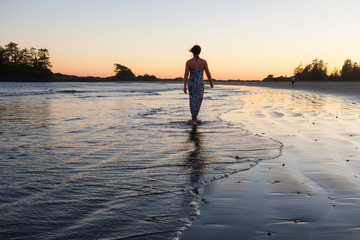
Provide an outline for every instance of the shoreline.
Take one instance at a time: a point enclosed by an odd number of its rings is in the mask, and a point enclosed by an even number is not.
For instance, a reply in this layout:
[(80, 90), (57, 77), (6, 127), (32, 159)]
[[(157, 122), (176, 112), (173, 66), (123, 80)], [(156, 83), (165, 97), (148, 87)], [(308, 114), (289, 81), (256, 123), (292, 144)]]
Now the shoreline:
[[(255, 81), (248, 80), (250, 81), (232, 80), (227, 81), (221, 80), (214, 80), (215, 90), (217, 85), (224, 86), (234, 86), (255, 87), (259, 87), (277, 89), (300, 90), (329, 94), (344, 95), (354, 97), (358, 97), (360, 90), (360, 82), (354, 81), (314, 81), (316, 82), (308, 81), (302, 81), (296, 82), (293, 87), (290, 82), (273, 82), (254, 80)], [(54, 83), (67, 82), (82, 83), (80, 82), (89, 83), (89, 82), (96, 83), (153, 83), (176, 84), (181, 84), (184, 82), (182, 80), (174, 79), (163, 79), (147, 81), (146, 80), (132, 81), (117, 81), (112, 79), (104, 80), (91, 80), (87, 81), (79, 80), (67, 81), (69, 80), (57, 79), (59, 80), (41, 81), (26, 81), (22, 80), (16, 81), (0, 81), (0, 82), (22, 82), (26, 83), (39, 82), (49, 83), (54, 82)], [(208, 85), (208, 81), (205, 79), (205, 85)]]
[(315, 92), (319, 92), (327, 94), (333, 94), (349, 96), (359, 96), (360, 88), (360, 82), (338, 81), (339, 82), (328, 81), (322, 82), (318, 81), (314, 82), (306, 82), (302, 81), (296, 82), (293, 87), (290, 82), (281, 82), (273, 83), (275, 82), (252, 81), (243, 81), (235, 82), (237, 81), (227, 82), (222, 82), (217, 83), (220, 85), (246, 86), (249, 87), (260, 87), (277, 89), (300, 90)]
[[(186, 240), (197, 239), (305, 239), (358, 239), (360, 221), (357, 217), (360, 213), (360, 170), (360, 130), (358, 123), (360, 108), (359, 96), (355, 92), (360, 84), (329, 84), (325, 87), (320, 84), (306, 84), (298, 83), (292, 88), (290, 83), (263, 84), (251, 83), (246, 86), (239, 84), (231, 84), (256, 92), (256, 94), (239, 97), (244, 103), (244, 107), (222, 116), (225, 121), (242, 121), (244, 128), (254, 134), (275, 139), (283, 143), (283, 154), (278, 158), (262, 161), (252, 169), (232, 175), (227, 178), (212, 182), (202, 188), (200, 192), (200, 214), (191, 227), (184, 232), (180, 239)], [(351, 101), (356, 98), (356, 102)]]

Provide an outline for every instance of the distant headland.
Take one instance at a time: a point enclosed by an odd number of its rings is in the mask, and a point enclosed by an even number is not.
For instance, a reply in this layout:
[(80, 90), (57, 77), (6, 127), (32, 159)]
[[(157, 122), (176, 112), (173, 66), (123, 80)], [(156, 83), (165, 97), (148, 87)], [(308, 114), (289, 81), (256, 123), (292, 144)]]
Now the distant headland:
[[(92, 77), (94, 76), (81, 77), (73, 75), (68, 75), (60, 73), (53, 73), (50, 68), (52, 67), (50, 60), (50, 56), (49, 51), (45, 48), (37, 49), (33, 47), (29, 49), (25, 48), (23, 49), (19, 48), (17, 43), (11, 42), (3, 47), (0, 45), (0, 81), (32, 81), (55, 82), (90, 82), (123, 81), (147, 81), (145, 82), (170, 81), (179, 82), (184, 79), (180, 77), (172, 79), (160, 79), (153, 75), (146, 74), (136, 76), (128, 67), (114, 62), (114, 69), (115, 75), (108, 77)], [(360, 64), (349, 59), (345, 60), (341, 70), (335, 68), (331, 74), (328, 74), (327, 64), (323, 60), (315, 59), (312, 63), (305, 66), (300, 65), (294, 69), (294, 76), (297, 81), (360, 81)], [(292, 77), (282, 76), (276, 77), (270, 74), (261, 81), (269, 82), (267, 81), (279, 82), (290, 81)], [(223, 80), (229, 82), (242, 81), (244, 80)]]

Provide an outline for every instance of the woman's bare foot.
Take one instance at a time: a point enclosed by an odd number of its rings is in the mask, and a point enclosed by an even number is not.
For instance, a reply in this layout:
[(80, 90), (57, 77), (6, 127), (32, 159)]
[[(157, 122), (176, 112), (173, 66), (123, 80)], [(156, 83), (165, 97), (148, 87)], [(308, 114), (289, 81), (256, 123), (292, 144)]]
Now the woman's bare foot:
[(192, 120), (192, 124), (196, 126), (198, 122), (197, 120)]

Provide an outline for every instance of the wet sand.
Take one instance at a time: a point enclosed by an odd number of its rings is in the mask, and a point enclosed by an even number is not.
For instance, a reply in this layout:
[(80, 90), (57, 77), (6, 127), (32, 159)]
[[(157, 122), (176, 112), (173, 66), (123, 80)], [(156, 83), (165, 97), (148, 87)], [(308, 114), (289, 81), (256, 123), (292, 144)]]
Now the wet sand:
[(271, 82), (255, 81), (218, 81), (217, 84), (220, 85), (228, 85), (245, 86), (262, 87), (278, 89), (282, 89), (301, 90), (309, 91), (315, 93), (320, 93), (349, 96), (358, 96), (360, 89), (360, 82), (350, 82), (346, 81), (330, 82), (326, 81), (322, 82), (321, 81), (317, 82), (302, 82), (296, 81), (293, 87), (290, 82), (279, 82), (275, 83), (270, 81)]
[[(360, 118), (360, 101), (358, 95), (360, 84), (356, 83), (320, 83), (297, 83), (292, 88), (290, 83), (265, 83), (253, 82), (238, 87), (257, 92), (255, 94), (239, 97), (244, 103), (242, 108), (225, 114), (220, 117), (227, 121), (243, 122), (245, 129), (259, 135), (272, 138), (283, 143), (282, 156), (275, 159), (262, 161), (254, 168), (208, 184), (200, 192), (200, 215), (189, 229), (182, 234), (181, 239), (336, 239), (359, 239), (360, 229)], [(264, 87), (254, 87), (252, 85)]]

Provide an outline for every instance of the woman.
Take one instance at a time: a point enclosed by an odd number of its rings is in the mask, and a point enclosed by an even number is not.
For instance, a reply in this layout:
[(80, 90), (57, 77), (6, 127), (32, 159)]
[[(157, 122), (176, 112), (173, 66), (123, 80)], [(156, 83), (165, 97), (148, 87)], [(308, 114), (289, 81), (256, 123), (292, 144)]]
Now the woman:
[[(203, 77), (204, 69), (210, 84), (211, 88), (213, 88), (213, 84), (208, 66), (206, 60), (199, 58), (199, 53), (200, 55), (201, 50), (200, 46), (196, 45), (189, 50), (193, 53), (193, 58), (187, 61), (186, 64), (184, 78), (184, 93), (187, 93), (187, 86), (188, 86), (190, 102), (190, 108), (192, 117), (192, 121), (193, 125), (197, 125), (198, 121), (197, 117), (200, 110), (201, 104), (202, 103), (204, 90)], [(190, 72), (190, 78), (188, 77)]]

